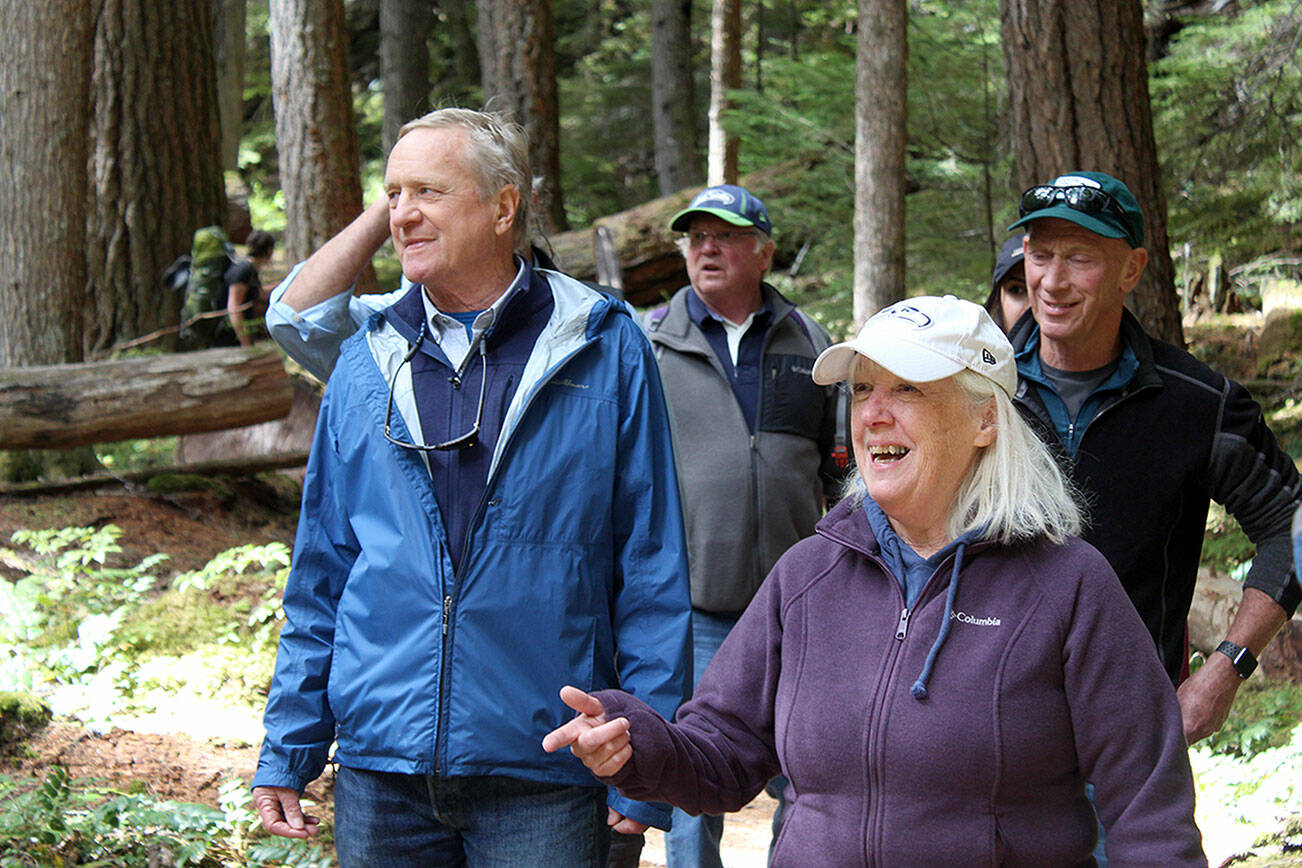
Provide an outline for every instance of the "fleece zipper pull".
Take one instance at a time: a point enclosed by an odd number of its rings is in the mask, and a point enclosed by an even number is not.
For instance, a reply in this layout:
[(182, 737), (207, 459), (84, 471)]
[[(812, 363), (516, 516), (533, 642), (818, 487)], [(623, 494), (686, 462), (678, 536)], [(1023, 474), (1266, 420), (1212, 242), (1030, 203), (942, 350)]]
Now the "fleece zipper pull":
[(904, 640), (906, 636), (910, 615), (910, 611), (907, 607), (902, 609), (896, 631), (895, 638), (900, 641)]

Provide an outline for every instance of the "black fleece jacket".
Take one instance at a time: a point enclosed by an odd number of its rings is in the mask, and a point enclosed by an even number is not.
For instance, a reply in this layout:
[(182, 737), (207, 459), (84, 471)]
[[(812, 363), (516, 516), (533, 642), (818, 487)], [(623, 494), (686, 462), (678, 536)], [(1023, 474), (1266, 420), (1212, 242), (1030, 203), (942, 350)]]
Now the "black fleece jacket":
[[(1214, 499), (1235, 517), (1258, 550), (1245, 584), (1270, 596), (1291, 616), (1302, 597), (1302, 589), (1293, 573), (1289, 534), (1292, 515), (1302, 497), (1302, 479), (1266, 425), (1261, 409), (1242, 386), (1220, 375), (1178, 347), (1149, 337), (1128, 310), (1123, 317), (1122, 330), (1140, 365), (1131, 381), (1105, 403), (1086, 428), (1075, 456), (1068, 457), (1033, 384), (1021, 380), (1015, 402), (1024, 417), (1057, 454), (1086, 501), (1089, 522), (1083, 537), (1100, 550), (1112, 565), (1156, 643), (1164, 665), (1173, 682), (1178, 682), (1186, 662), (1185, 625), (1193, 596), (1209, 504)], [(1009, 335), (1019, 353), (1039, 328), (1027, 313)]]

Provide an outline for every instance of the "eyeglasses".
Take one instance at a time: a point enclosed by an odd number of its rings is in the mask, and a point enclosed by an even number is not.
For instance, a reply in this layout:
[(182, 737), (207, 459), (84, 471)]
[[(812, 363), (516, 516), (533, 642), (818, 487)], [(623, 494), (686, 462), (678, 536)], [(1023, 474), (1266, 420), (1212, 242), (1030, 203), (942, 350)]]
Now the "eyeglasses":
[(755, 237), (755, 230), (727, 230), (718, 232), (697, 231), (686, 233), (681, 237), (692, 247), (698, 248), (704, 245), (707, 239), (712, 239), (720, 246), (728, 247), (742, 244), (746, 239)]
[(1134, 236), (1131, 226), (1131, 219), (1111, 195), (1100, 189), (1084, 185), (1069, 186), (1037, 185), (1029, 188), (1023, 193), (1019, 203), (1019, 217), (1024, 217), (1033, 212), (1047, 208), (1059, 200), (1072, 209), (1086, 214), (1099, 215), (1109, 212), (1119, 220), (1121, 228), (1132, 245), (1138, 246), (1138, 241)]
[[(486, 354), (487, 340), (481, 335), (479, 346), (479, 353), (482, 369), (481, 384), (475, 421), (471, 429), (466, 433), (456, 438), (437, 444), (418, 444), (399, 440), (391, 435), (391, 421), (394, 390), (399, 372), (404, 364), (409, 364), (419, 349), (425, 337), (426, 327), (423, 321), (418, 338), (390, 377), (383, 431), (385, 438), (396, 446), (423, 451), (449, 451), (466, 449), (477, 445), (480, 431), (485, 400), (487, 375), (486, 366)], [(460, 376), (455, 374), (452, 380), (454, 386), (460, 387)]]

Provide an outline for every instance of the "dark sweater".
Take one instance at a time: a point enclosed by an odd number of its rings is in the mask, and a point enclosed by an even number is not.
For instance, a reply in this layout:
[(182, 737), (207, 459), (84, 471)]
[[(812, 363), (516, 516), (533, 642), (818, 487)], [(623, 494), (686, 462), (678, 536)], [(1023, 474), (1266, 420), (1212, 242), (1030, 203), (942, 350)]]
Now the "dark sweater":
[[(1186, 663), (1185, 625), (1193, 596), (1210, 500), (1218, 501), (1237, 519), (1258, 550), (1244, 586), (1263, 591), (1292, 615), (1302, 594), (1292, 572), (1289, 539), (1289, 522), (1302, 494), (1302, 479), (1265, 424), (1260, 408), (1242, 386), (1219, 375), (1181, 349), (1146, 336), (1133, 316), (1126, 312), (1121, 331), (1140, 364), (1130, 383), (1106, 399), (1085, 430), (1073, 459), (1067, 457), (1037, 391), (1023, 380), (1015, 397), (1019, 410), (1046, 443), (1057, 450), (1066, 472), (1085, 497), (1089, 515), (1083, 538), (1099, 549), (1113, 567), (1156, 644), (1171, 680), (1177, 682)], [(1009, 337), (1018, 353), (1037, 332), (1033, 319), (1024, 315)]]

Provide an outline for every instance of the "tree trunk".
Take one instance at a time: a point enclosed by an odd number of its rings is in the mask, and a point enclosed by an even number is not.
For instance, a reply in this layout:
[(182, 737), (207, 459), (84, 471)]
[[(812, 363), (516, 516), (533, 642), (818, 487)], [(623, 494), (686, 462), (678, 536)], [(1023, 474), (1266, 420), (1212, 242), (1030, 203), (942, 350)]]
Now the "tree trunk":
[(1067, 4), (1045, 0), (1000, 0), (1002, 29), (1010, 102), (1009, 111), (1016, 166), (1017, 191), (1072, 170), (1100, 170), (1118, 177), (1132, 189), (1144, 211), (1149, 263), (1141, 282), (1128, 301), (1144, 326), (1152, 335), (1181, 345), (1183, 338), (1166, 226), (1166, 204), (1159, 175), (1148, 88), (1141, 0), (1084, 0)]
[[(288, 261), (303, 260), (362, 212), (357, 139), (353, 123), (348, 64), (348, 40), (342, 0), (269, 0), (273, 92), (281, 182), (286, 212), (284, 247)], [(374, 281), (368, 270), (358, 285), (363, 292), (372, 289)]]
[(247, 0), (213, 0), (215, 5), (217, 85), (220, 116), (222, 168), (228, 171), (238, 170), (239, 145), (243, 127), (244, 103), (243, 95)]
[(481, 63), (471, 21), (475, 10), (469, 4), (454, 2), (439, 5), (440, 24), (446, 28), (452, 51), (451, 68), (441, 82), (454, 100), (464, 99), (463, 95), (482, 83)]
[(651, 9), (653, 127), (655, 143), (655, 160), (660, 195), (665, 196), (702, 182), (694, 80), (692, 66), (692, 45), (690, 21), (692, 0), (652, 0)]
[(856, 327), (879, 309), (904, 297), (905, 283), (906, 148), (907, 142), (907, 5), (905, 0), (859, 0), (856, 95), (856, 131), (853, 314)]
[(708, 184), (713, 185), (728, 183), (735, 184), (738, 176), (738, 139), (726, 133), (722, 125), (722, 115), (733, 106), (726, 93), (741, 86), (741, 13), (740, 0), (713, 0), (711, 24), (711, 92), (709, 113), (708, 156)]
[(94, 16), (83, 1), (58, 0), (37, 4), (20, 0), (0, 0), (0, 8), (6, 27), (0, 59), (0, 159), (10, 176), (0, 188), (0, 260), (5, 263), (0, 289), (0, 366), (34, 365), (76, 361), (83, 357), (81, 319), (86, 303), (86, 212), (92, 203), (87, 167), (90, 120)]
[(0, 450), (40, 447), (60, 449), (94, 443), (226, 429), (284, 417), (291, 406), (291, 388), (279, 353), (265, 349), (227, 348), (85, 364), (0, 368)]
[(190, 249), (193, 230), (206, 225), (225, 224), (226, 206), (221, 160), (214, 48), (213, 0), (178, 0), (169, 4), (146, 0), (105, 0), (96, 22), (90, 169), (94, 200), (87, 219), (88, 308), (83, 341), (87, 352), (100, 352), (118, 342), (176, 322), (180, 305), (176, 294), (162, 285), (161, 276), (173, 258)]
[(380, 65), (383, 84), (384, 103), (382, 123), (382, 146), (386, 155), (391, 149), (403, 124), (429, 111), (430, 78), (428, 36), (432, 28), (433, 9), (428, 0), (381, 0), (379, 13), (380, 31)]
[(503, 109), (527, 130), (529, 141), (530, 163), (535, 180), (534, 191), (538, 204), (537, 213), (544, 232), (550, 235), (568, 229), (560, 180), (559, 105), (555, 68), (553, 11), (551, 0), (478, 0), (477, 5), (479, 28), (479, 49), (484, 97), (489, 106)]

